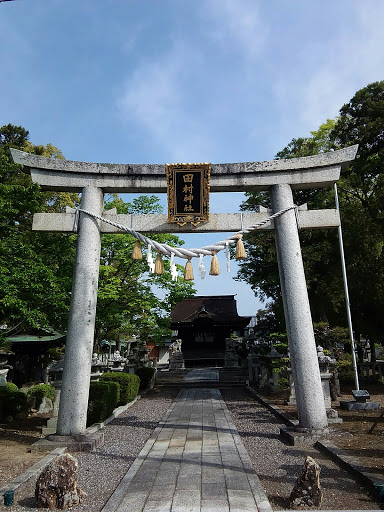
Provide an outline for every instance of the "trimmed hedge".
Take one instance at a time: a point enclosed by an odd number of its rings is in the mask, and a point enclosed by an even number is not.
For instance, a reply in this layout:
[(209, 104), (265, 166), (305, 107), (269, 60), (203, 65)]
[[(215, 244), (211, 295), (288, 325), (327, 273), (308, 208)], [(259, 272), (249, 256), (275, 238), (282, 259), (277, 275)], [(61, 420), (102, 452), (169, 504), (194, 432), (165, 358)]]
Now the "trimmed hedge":
[(126, 373), (114, 372), (109, 372), (103, 374), (100, 378), (100, 382), (118, 382), (120, 386), (120, 399), (118, 403), (118, 406), (124, 405), (132, 401), (136, 398), (139, 389), (140, 381), (139, 376)]
[(7, 382), (6, 385), (7, 390), (10, 391), (19, 391), (19, 389), (16, 384), (9, 382)]
[(28, 406), (27, 395), (21, 391), (13, 391), (13, 386), (2, 386), (0, 389), (0, 407), (1, 415), (4, 419), (8, 416), (18, 417), (22, 417), (27, 415), (29, 408)]
[(135, 373), (140, 379), (140, 389), (145, 389), (149, 387), (151, 383), (153, 377), (156, 371), (156, 369), (152, 367), (143, 367), (141, 368), (137, 368), (135, 369)]
[(102, 422), (108, 418), (116, 407), (119, 401), (120, 393), (120, 386), (118, 382), (107, 381), (103, 382), (97, 381), (90, 383), (90, 387), (87, 416), (87, 424), (88, 426), (93, 424)]
[(44, 397), (49, 398), (53, 404), (55, 396), (55, 390), (53, 386), (49, 384), (38, 384), (33, 386), (27, 391), (28, 400), (35, 396), (36, 400), (36, 408), (39, 408), (41, 404)]

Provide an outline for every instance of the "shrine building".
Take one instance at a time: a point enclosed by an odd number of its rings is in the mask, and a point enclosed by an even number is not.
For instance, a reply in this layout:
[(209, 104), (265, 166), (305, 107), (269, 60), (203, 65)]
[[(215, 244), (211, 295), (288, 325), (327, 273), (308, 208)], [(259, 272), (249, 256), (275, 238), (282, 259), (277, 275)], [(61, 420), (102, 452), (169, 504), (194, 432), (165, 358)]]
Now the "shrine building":
[(175, 337), (182, 340), (182, 350), (186, 366), (191, 367), (196, 365), (219, 366), (224, 366), (225, 340), (233, 334), (241, 336), (252, 317), (238, 316), (236, 300), (234, 295), (220, 295), (218, 296), (197, 296), (185, 299), (174, 307), (171, 314), (171, 323), (170, 327), (176, 331)]

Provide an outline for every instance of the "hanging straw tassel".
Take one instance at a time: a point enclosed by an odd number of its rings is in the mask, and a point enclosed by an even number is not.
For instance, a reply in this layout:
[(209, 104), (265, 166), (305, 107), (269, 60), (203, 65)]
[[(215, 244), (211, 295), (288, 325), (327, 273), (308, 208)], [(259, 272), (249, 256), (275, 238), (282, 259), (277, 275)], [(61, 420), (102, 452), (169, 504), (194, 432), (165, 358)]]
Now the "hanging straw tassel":
[(158, 253), (156, 258), (155, 261), (155, 274), (156, 274), (160, 275), (164, 273), (164, 265), (162, 259), (161, 253)]
[(219, 275), (220, 273), (220, 269), (218, 260), (215, 251), (212, 256), (210, 270), (209, 274), (212, 275)]
[(137, 240), (134, 245), (132, 253), (132, 259), (135, 260), (142, 260), (142, 253), (141, 244), (139, 240)]
[(193, 272), (193, 268), (190, 260), (189, 258), (185, 266), (184, 275), (184, 280), (189, 281), (194, 280)]
[(238, 260), (246, 259), (246, 254), (243, 242), (242, 241), (242, 235), (238, 235), (238, 238), (236, 246), (236, 250), (235, 259)]

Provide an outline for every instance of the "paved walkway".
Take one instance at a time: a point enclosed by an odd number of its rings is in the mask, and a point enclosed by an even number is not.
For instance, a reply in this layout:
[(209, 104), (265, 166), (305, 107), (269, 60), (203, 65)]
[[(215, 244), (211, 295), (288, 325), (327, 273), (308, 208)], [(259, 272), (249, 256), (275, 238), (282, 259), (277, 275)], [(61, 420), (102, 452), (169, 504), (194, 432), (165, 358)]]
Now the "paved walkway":
[(253, 512), (257, 511), (268, 512), (272, 510), (225, 404), (218, 389), (194, 389), (183, 389), (147, 442), (143, 449), (101, 512), (227, 512)]

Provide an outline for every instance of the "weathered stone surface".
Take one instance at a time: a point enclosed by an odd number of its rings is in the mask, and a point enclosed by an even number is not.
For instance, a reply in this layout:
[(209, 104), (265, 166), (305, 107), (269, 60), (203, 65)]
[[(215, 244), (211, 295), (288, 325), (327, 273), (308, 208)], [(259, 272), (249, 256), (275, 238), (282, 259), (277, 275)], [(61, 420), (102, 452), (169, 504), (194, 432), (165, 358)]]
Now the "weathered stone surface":
[[(79, 230), (72, 287), (71, 304), (66, 340), (66, 344), (57, 429), (57, 433), (61, 435), (74, 435), (81, 434), (86, 431), (87, 410), (94, 338), (99, 270), (101, 243), (99, 223), (89, 216), (80, 215), (79, 224)], [(103, 212), (103, 191), (92, 187), (85, 187), (82, 192), (81, 208), (99, 215)]]
[[(275, 236), (281, 287), (292, 366), (292, 375), (294, 380), (298, 412), (301, 428), (321, 430), (328, 426), (321, 381), (306, 281), (297, 224), (294, 211), (291, 210), (275, 219)], [(273, 211), (276, 212), (294, 206), (291, 187), (286, 184), (271, 187), (271, 196)]]
[[(31, 154), (12, 149), (13, 160), (30, 168), (33, 181), (39, 183), (43, 189), (79, 192), (87, 185), (103, 188), (104, 192), (115, 192), (162, 193), (166, 192), (166, 179), (163, 164), (112, 164), (80, 162), (52, 159)], [(328, 186), (336, 182), (339, 178), (341, 166), (353, 160), (357, 151), (357, 146), (352, 146), (341, 150), (307, 157), (259, 162), (212, 164), (211, 171), (210, 188), (211, 192), (262, 190), (267, 190), (271, 185), (285, 183), (289, 183), (294, 188), (301, 189)]]
[(51, 510), (56, 508), (62, 510), (80, 504), (86, 497), (86, 493), (77, 487), (77, 471), (78, 467), (77, 460), (69, 454), (63, 454), (52, 461), (42, 472), (38, 478), (36, 485), (35, 494), (38, 508), (48, 508)]
[(301, 474), (297, 480), (290, 496), (290, 509), (315, 508), (320, 509), (322, 501), (322, 493), (320, 485), (320, 480), (319, 478), (321, 469), (314, 459), (307, 455)]
[(38, 414), (46, 414), (50, 413), (53, 409), (53, 403), (51, 399), (47, 397), (43, 397), (43, 398), (40, 405), (38, 410)]
[[(268, 218), (272, 214), (268, 212), (220, 213), (210, 213), (210, 222), (202, 223), (198, 227), (188, 224), (181, 226), (168, 223), (168, 216), (164, 214), (111, 214), (103, 211), (102, 217), (137, 231), (146, 233), (157, 232), (176, 233), (195, 232), (235, 232), (253, 225)], [(32, 230), (37, 231), (62, 232), (73, 232), (75, 223), (75, 209), (73, 212), (59, 213), (34, 213)], [(300, 229), (334, 228), (340, 226), (340, 218), (337, 210), (329, 209), (298, 211)], [(102, 233), (120, 233), (121, 231), (115, 226), (102, 222), (100, 228)], [(271, 231), (275, 228), (273, 219), (256, 231)]]

